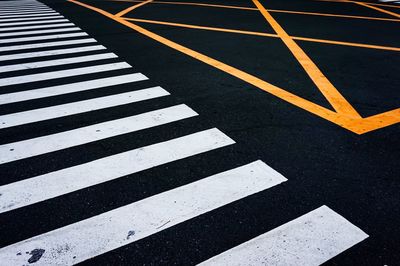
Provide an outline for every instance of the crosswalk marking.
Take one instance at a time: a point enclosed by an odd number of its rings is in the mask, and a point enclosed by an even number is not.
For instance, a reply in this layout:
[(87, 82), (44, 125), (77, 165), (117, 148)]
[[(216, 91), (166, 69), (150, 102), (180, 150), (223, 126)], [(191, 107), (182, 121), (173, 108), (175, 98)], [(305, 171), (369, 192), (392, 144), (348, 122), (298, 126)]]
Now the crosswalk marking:
[(169, 95), (169, 93), (160, 87), (153, 87), (151, 88), (123, 93), (86, 100), (43, 108), (0, 116), (0, 128), (5, 128), (52, 119), (97, 110), (123, 105), (160, 97)]
[(0, 20), (0, 27), (12, 26), (29, 25), (42, 24), (51, 23), (68, 22), (69, 22), (69, 20), (64, 18), (61, 18), (57, 19), (50, 19), (46, 20), (30, 21), (20, 22), (2, 23)]
[(45, 67), (65, 65), (72, 64), (102, 60), (116, 58), (118, 57), (115, 54), (111, 53), (103, 53), (105, 54), (100, 54), (84, 56), (53, 60), (43, 61), (30, 63), (11, 65), (3, 66), (2, 68), (0, 65), (0, 73), (2, 73), (20, 70), (28, 70), (41, 68)]
[[(19, 36), (24, 35), (28, 35), (43, 34), (48, 33), (65, 32), (76, 31), (80, 31), (81, 29), (77, 27), (70, 27), (68, 28), (64, 28), (47, 30), (43, 30), (27, 31), (19, 32), (5, 33), (1, 33), (0, 36), (1, 38), (4, 37)], [(5, 41), (7, 41), (6, 39)]]
[[(22, 265), (31, 257), (28, 253), (35, 249), (44, 250), (43, 256), (37, 263), (44, 265), (71, 265), (88, 259), (136, 241), (143, 238), (235, 201), (277, 185), (287, 180), (260, 161), (256, 162), (208, 177), (192, 183), (156, 195), (93, 217), (6, 247), (0, 250), (0, 260), (7, 264)], [(63, 252), (56, 252), (61, 248)]]
[(50, 50), (34, 52), (23, 53), (11, 54), (0, 56), (0, 61), (5, 61), (22, 59), (33, 58), (49, 56), (63, 55), (68, 54), (85, 52), (92, 51), (102, 50), (106, 49), (104, 46), (100, 45), (91, 45), (93, 46), (88, 46), (69, 48), (58, 49), (54, 50)]
[(44, 48), (57, 46), (61, 46), (79, 44), (93, 43), (97, 41), (96, 40), (91, 38), (87, 38), (83, 39), (72, 40), (62, 41), (49, 42), (41, 43), (37, 43), (20, 45), (16, 45), (10, 46), (0, 47), (0, 52), (10, 51), (14, 51), (27, 49)]
[[(0, 212), (3, 212), (52, 198), (81, 189), (92, 186), (138, 172), (171, 162), (230, 145), (235, 142), (217, 129), (214, 128), (174, 139), (102, 158), (94, 161), (53, 172), (21, 181), (13, 183), (0, 187), (2, 201), (0, 208)], [(21, 192), (20, 188), (29, 184), (29, 190), (23, 189)], [(46, 188), (45, 193), (42, 188)]]
[(39, 11), (35, 11), (19, 12), (2, 12), (2, 13), (1, 17), (10, 16), (29, 15), (27, 14), (41, 14), (41, 15), (45, 14), (49, 14), (55, 12), (52, 10), (45, 10), (41, 11), (37, 10)]
[[(0, 145), (0, 164), (6, 163), (59, 150), (68, 148), (128, 133), (176, 121), (195, 116), (198, 114), (187, 106), (182, 104), (137, 115), (110, 121), (97, 124), (72, 130), (50, 135), (3, 145)], [(31, 147), (28, 149), (25, 147)]]
[(27, 30), (37, 29), (50, 28), (56, 28), (63, 27), (76, 26), (72, 23), (58, 23), (54, 24), (50, 24), (34, 26), (23, 26), (4, 28), (0, 28), (0, 32), (6, 31), (10, 31)]
[(135, 74), (130, 74), (99, 79), (80, 82), (72, 83), (44, 88), (19, 92), (10, 93), (6, 94), (0, 94), (0, 105), (42, 98), (60, 95), (77, 92), (112, 86), (135, 82), (146, 80), (148, 79), (146, 76), (140, 73), (133, 73)]
[(27, 18), (22, 18), (4, 19), (0, 19), (0, 23), (8, 22), (23, 21), (36, 21), (45, 20), (54, 19), (65, 18), (61, 15), (48, 15), (50, 16), (46, 16)]
[(204, 262), (198, 265), (204, 266), (219, 265), (239, 266), (250, 265), (280, 265), (284, 266), (291, 265), (306, 265), (313, 266), (319, 265), (325, 262), (368, 237), (363, 231), (326, 206), (321, 207), (260, 236), (231, 249)]
[[(0, 44), (14, 43), (17, 42), (27, 42), (41, 40), (59, 39), (66, 38), (70, 38), (77, 37), (88, 36), (88, 34), (84, 32), (79, 32), (75, 33), (59, 34), (52, 35), (48, 35), (29, 37), (14, 38), (4, 39), (0, 39)], [(79, 30), (79, 28), (76, 29)]]
[(38, 13), (44, 11), (55, 11), (51, 9), (46, 7), (26, 7), (24, 8), (17, 8), (19, 9), (11, 8), (0, 8), (0, 12), (3, 14), (14, 13), (20, 13), (20, 14), (32, 12), (36, 12)]
[(32, 17), (40, 17), (54, 15), (61, 15), (57, 12), (47, 12), (43, 14), (42, 13), (38, 14), (34, 14), (18, 15), (0, 15), (0, 19), (5, 18), (15, 18)]
[(108, 71), (124, 69), (131, 68), (131, 66), (123, 61), (119, 63), (112, 63), (108, 64), (77, 68), (50, 72), (20, 76), (13, 77), (0, 79), (0, 86), (8, 86), (28, 83), (40, 81), (56, 79), (67, 77), (78, 76), (82, 75)]

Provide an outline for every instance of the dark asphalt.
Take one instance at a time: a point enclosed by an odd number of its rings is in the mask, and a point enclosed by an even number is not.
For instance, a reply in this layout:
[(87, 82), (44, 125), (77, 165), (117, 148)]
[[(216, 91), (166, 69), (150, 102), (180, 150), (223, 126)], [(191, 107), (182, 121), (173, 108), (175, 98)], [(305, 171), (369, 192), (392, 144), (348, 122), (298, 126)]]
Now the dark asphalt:
[[(0, 114), (26, 110), (158, 85), (169, 91), (172, 96), (78, 115), (1, 130), (0, 135), (1, 144), (57, 132), (183, 103), (199, 113), (198, 117), (85, 145), (6, 164), (0, 165), (1, 185), (154, 143), (215, 127), (219, 129), (236, 141), (235, 145), (164, 165), (0, 215), (0, 248), (11, 244), (226, 170), (260, 159), (285, 176), (288, 182), (238, 201), (86, 262), (87, 265), (193, 265), (268, 231), (323, 205), (327, 205), (367, 233), (370, 237), (329, 261), (325, 265), (400, 265), (400, 128), (399, 124), (358, 135), (327, 121), (223, 72), (152, 40), (147, 37), (94, 12), (65, 1), (42, 0), (81, 28), (103, 45), (151, 79), (148, 81), (102, 89), (1, 106)], [(329, 104), (280, 39), (138, 23), (144, 28), (252, 74), (309, 100), (331, 109)], [(363, 116), (370, 116), (400, 107), (400, 52), (385, 51), (298, 41), (300, 45), (338, 89)], [(373, 21), (288, 14), (272, 14), (290, 35), (400, 47), (400, 22)], [(160, 5), (145, 5), (131, 13), (127, 17), (273, 33), (272, 29), (258, 11), (230, 10), (207, 7)], [(390, 18), (390, 16), (361, 6), (305, 0), (269, 0), (260, 2), (267, 8), (276, 9)], [(84, 0), (113, 14), (129, 7), (129, 3)], [(250, 0), (216, 0), (212, 3), (254, 7)], [(1, 93), (27, 89), (22, 85), (6, 87)], [(53, 82), (36, 82), (34, 87), (49, 86)], [(73, 77), (70, 81), (80, 81), (82, 77)], [(210, 3), (206, 0), (195, 0), (199, 2)]]

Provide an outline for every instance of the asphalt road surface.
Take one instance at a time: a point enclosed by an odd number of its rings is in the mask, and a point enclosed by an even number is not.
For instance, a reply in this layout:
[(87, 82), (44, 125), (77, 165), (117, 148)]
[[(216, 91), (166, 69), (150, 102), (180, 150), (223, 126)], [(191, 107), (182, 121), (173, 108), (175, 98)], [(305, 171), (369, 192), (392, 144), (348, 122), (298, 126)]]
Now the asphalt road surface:
[(400, 265), (400, 1), (300, 0), (196, 0), (192, 2), (155, 0), (13, 0), (0, 3), (0, 265), (229, 265)]

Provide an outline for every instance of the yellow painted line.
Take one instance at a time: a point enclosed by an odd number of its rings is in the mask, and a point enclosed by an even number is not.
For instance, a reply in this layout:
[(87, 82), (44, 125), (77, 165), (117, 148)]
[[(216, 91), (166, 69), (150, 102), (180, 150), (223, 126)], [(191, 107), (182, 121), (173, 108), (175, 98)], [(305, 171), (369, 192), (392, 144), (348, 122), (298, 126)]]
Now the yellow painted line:
[[(338, 14), (322, 13), (311, 12), (297, 11), (284, 10), (270, 9), (266, 9), (271, 13), (281, 13), (288, 14), (307, 15), (313, 16), (334, 17), (340, 18), (359, 19), (368, 20), (383, 21), (396, 22), (400, 22), (400, 19), (384, 18), (374, 17), (362, 16), (342, 15)], [(253, 11), (258, 11), (258, 8), (252, 8), (236, 6), (219, 5), (213, 4), (198, 3), (188, 2), (165, 2), (153, 1), (152, 4), (159, 4), (182, 5), (198, 6), (213, 7), (220, 8), (237, 9)], [(117, 2), (144, 2), (141, 0), (110, 0)]]
[(125, 15), (135, 9), (142, 6), (147, 4), (153, 1), (154, 0), (148, 0), (143, 2), (142, 2), (138, 4), (132, 6), (123, 10), (120, 12), (116, 14), (115, 15), (115, 16), (120, 17), (121, 17)]
[(279, 24), (261, 4), (258, 0), (252, 0), (255, 4), (267, 21), (275, 31), (285, 44), (301, 65), (306, 72), (310, 78), (322, 93), (332, 106), (338, 113), (345, 114), (354, 117), (361, 117), (358, 113), (344, 97), (340, 93), (326, 77), (313, 61), (311, 59), (297, 44), (286, 32)]
[(243, 71), (188, 48), (165, 38), (152, 32), (103, 10), (75, 0), (67, 0), (76, 4), (99, 13), (132, 29), (171, 48), (181, 52), (200, 61), (216, 68), (238, 78), (252, 85), (309, 112), (336, 124), (357, 134), (363, 134), (367, 132), (398, 123), (400, 122), (400, 109), (398, 109), (374, 116), (365, 119), (352, 117), (335, 112), (298, 96), (282, 89)]
[(399, 18), (400, 18), (400, 14), (398, 14), (394, 12), (388, 11), (381, 8), (364, 3), (360, 2), (351, 2), (356, 4), (358, 5), (366, 7), (389, 15)]
[[(342, 0), (316, 0), (314, 1), (327, 2), (332, 2), (349, 3), (349, 2), (356, 3), (365, 3), (363, 2), (354, 1)], [(400, 8), (400, 6), (396, 6), (388, 4), (378, 3), (368, 3), (369, 5), (380, 6), (394, 8)]]
[[(230, 29), (215, 27), (202, 26), (198, 25), (178, 23), (162, 21), (142, 19), (136, 18), (124, 18), (125, 20), (144, 23), (155, 24), (177, 27), (187, 28), (192, 29), (207, 30), (211, 31), (232, 33), (249, 35), (267, 37), (276, 38), (280, 37), (276, 34), (267, 33), (261, 32), (247, 31), (234, 29)], [(335, 45), (339, 45), (353, 47), (362, 48), (383, 50), (400, 52), (400, 47), (381, 46), (377, 45), (365, 44), (359, 43), (345, 42), (332, 40), (320, 39), (304, 37), (291, 36), (292, 39), (297, 40), (311, 42), (321, 43)]]

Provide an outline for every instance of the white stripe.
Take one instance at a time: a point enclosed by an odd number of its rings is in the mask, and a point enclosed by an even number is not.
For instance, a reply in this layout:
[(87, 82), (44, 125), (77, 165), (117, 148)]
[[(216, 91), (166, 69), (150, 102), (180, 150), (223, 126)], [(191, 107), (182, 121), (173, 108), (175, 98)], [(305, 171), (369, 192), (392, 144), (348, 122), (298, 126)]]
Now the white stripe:
[[(144, 199), (139, 201), (55, 230), (0, 249), (0, 260), (6, 265), (25, 265), (32, 255), (28, 254), (35, 249), (44, 249), (43, 255), (34, 265), (72, 265), (139, 240), (203, 214), (253, 194), (272, 187), (287, 180), (276, 172), (271, 174), (271, 169), (260, 160), (247, 165), (205, 178), (198, 181)], [(192, 149), (197, 146), (204, 146), (203, 142), (206, 141), (206, 148), (215, 148), (214, 142), (226, 141), (226, 136), (217, 131), (213, 131), (190, 136), (179, 140), (178, 144), (181, 149)], [(87, 180), (92, 178), (84, 178), (89, 175), (83, 172), (81, 180)], [(174, 156), (174, 149), (172, 145), (169, 152)], [(125, 159), (127, 165), (132, 164), (129, 159)]]
[(53, 28), (66, 27), (75, 26), (75, 24), (68, 22), (69, 23), (64, 23), (50, 24), (34, 26), (26, 26), (20, 27), (22, 26), (17, 27), (1, 28), (0, 27), (0, 32), (6, 31), (10, 31), (27, 30), (39, 29), (48, 28)]
[[(21, 53), (6, 55), (0, 56), (0, 61), (14, 60), (21, 59), (34, 58), (39, 57), (52, 56), (69, 54), (85, 52), (90, 51), (94, 51), (107, 49), (104, 46), (100, 45), (95, 45), (93, 46), (88, 46), (72, 48), (61, 49), (51, 50), (42, 51), (25, 53)], [(3, 79), (0, 79), (0, 84), (4, 84)]]
[[(198, 114), (183, 104), (145, 113), (138, 115), (110, 121), (80, 128), (51, 135), (36, 138), (8, 144), (0, 145), (0, 154), (2, 155), (0, 159), (0, 164), (10, 162), (35, 156), (68, 148), (96, 141), (149, 128), (195, 116)], [(5, 203), (2, 196), (1, 204)], [(0, 187), (1, 192), (3, 187)], [(21, 201), (26, 202), (26, 200)], [(8, 204), (3, 205), (7, 206)]]
[(0, 27), (11, 26), (29, 25), (39, 24), (54, 23), (65, 22), (69, 22), (68, 19), (62, 18), (63, 19), (59, 19), (43, 20), (35, 21), (19, 22), (5, 23), (1, 23), (1, 20), (0, 23)]
[(51, 35), (37, 36), (33, 37), (13, 38), (0, 40), (0, 44), (10, 43), (19, 42), (27, 42), (41, 40), (59, 39), (75, 37), (87, 36), (88, 34), (84, 32), (77, 32), (79, 33), (60, 34)]
[(41, 73), (9, 78), (0, 79), (0, 86), (4, 86), (21, 84), (33, 82), (40, 81), (55, 79), (66, 77), (83, 75), (101, 72), (130, 68), (131, 66), (123, 61), (119, 63), (113, 63), (79, 68), (63, 70), (50, 72)]
[(96, 40), (91, 38), (87, 38), (85, 39), (69, 40), (65, 41), (47, 42), (29, 44), (0, 47), (0, 52), (10, 51), (14, 51), (28, 49), (42, 48), (49, 47), (60, 46), (77, 44), (92, 43), (96, 42)]
[(1, 16), (0, 14), (0, 19), (9, 18), (15, 18), (32, 17), (41, 17), (53, 15), (61, 15), (57, 12), (49, 12), (51, 13), (39, 14), (35, 14), (19, 15), (11, 15)]
[(118, 58), (118, 56), (112, 53), (106, 53), (104, 54), (99, 54), (84, 56), (67, 58), (63, 59), (58, 59), (45, 61), (28, 63), (12, 65), (3, 66), (2, 68), (0, 65), (0, 73), (2, 73), (21, 70), (28, 70), (41, 68), (45, 67), (65, 65), (78, 63), (95, 61), (114, 58)]
[[(20, 32), (6, 33), (1, 33), (0, 36), (1, 37), (17, 36), (26, 35), (43, 34), (48, 33), (63, 32), (76, 31), (80, 31), (81, 29), (77, 27), (71, 27), (69, 28), (53, 29), (49, 30), (45, 30), (27, 31)], [(2, 41), (4, 40), (0, 40), (1, 41)], [(6, 40), (5, 40), (4, 41), (8, 41)]]
[(18, 92), (6, 94), (0, 94), (0, 104), (6, 104), (41, 98), (42, 98), (60, 95), (77, 92), (89, 90), (106, 87), (141, 81), (149, 79), (141, 73), (133, 73), (135, 74), (130, 74), (99, 79), (80, 82), (72, 83), (50, 87), (32, 90)]
[(77, 114), (123, 105), (158, 97), (169, 95), (170, 94), (160, 87), (151, 88), (130, 92), (107, 96), (81, 101), (43, 108), (0, 116), (0, 128), (4, 128), (37, 122)]
[(35, 13), (39, 13), (49, 11), (54, 11), (53, 9), (43, 6), (41, 7), (34, 7), (16, 8), (0, 8), (1, 15), (2, 14), (6, 14), (6, 15), (10, 13), (17, 13), (21, 14), (35, 12)]
[(9, 22), (27, 21), (34, 21), (43, 20), (54, 19), (65, 18), (61, 15), (49, 15), (51, 16), (37, 17), (29, 18), (25, 18), (7, 19), (0, 19), (0, 23)]
[(16, 16), (25, 15), (38, 14), (42, 14), (40, 15), (47, 14), (45, 15), (52, 13), (56, 11), (50, 10), (45, 10), (43, 11), (38, 11), (16, 12), (2, 12), (2, 15), (0, 17), (1, 18), (8, 16)]
[(276, 265), (289, 266), (306, 265), (308, 266), (319, 265), (325, 262), (368, 237), (368, 235), (341, 216), (326, 206), (323, 206), (260, 236), (231, 249), (204, 262), (198, 265), (206, 266), (211, 265), (221, 266), (226, 265), (232, 266), (259, 265)]

